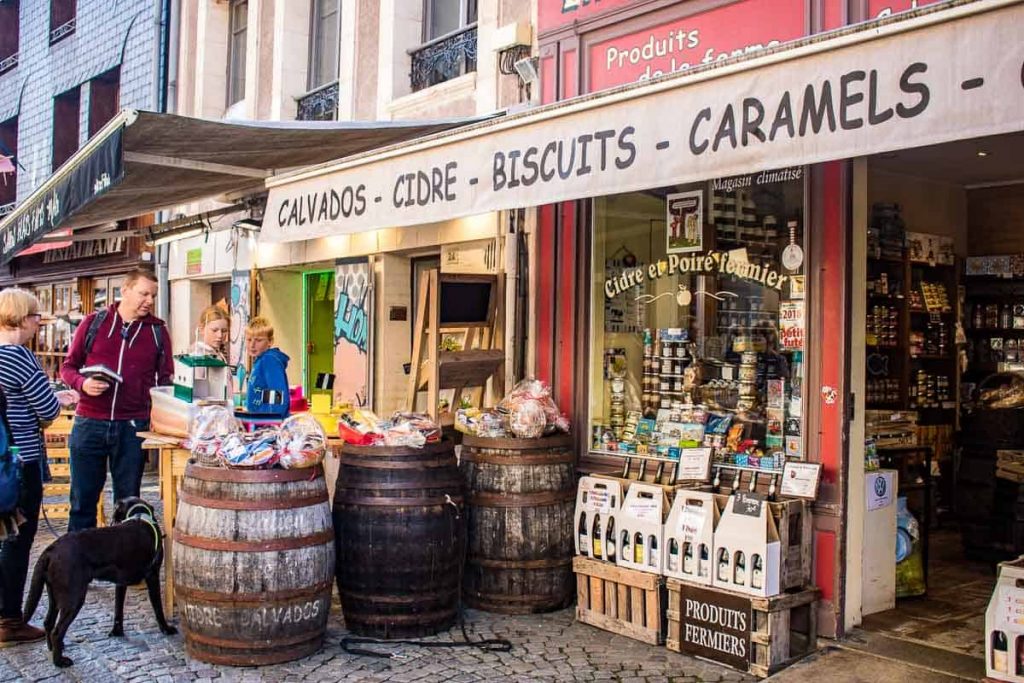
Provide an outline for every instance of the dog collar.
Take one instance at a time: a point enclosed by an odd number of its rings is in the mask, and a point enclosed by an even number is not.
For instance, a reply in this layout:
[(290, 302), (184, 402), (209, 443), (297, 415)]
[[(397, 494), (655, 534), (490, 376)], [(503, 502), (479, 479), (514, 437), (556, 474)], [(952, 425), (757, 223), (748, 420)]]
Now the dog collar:
[[(154, 533), (154, 551), (158, 550), (160, 542), (160, 533), (155, 520), (147, 507), (141, 504), (137, 504), (129, 508), (123, 523), (133, 519), (145, 522), (151, 528)], [(142, 508), (142, 514), (132, 514), (136, 508)]]

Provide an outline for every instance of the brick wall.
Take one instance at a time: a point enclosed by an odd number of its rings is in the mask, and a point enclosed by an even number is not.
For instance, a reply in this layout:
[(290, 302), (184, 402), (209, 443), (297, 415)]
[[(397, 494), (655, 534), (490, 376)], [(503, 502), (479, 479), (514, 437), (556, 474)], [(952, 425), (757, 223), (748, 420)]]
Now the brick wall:
[(155, 82), (158, 77), (160, 28), (159, 3), (155, 0), (77, 0), (76, 32), (51, 46), (49, 40), (50, 0), (20, 0), (19, 65), (0, 76), (0, 122), (16, 115), (19, 119), (18, 144), (18, 160), (25, 169), (18, 172), (18, 201), (22, 201), (50, 176), (53, 120), (53, 97), (81, 84), (80, 142), (84, 143), (88, 134), (89, 80), (120, 64), (120, 108), (157, 109)]

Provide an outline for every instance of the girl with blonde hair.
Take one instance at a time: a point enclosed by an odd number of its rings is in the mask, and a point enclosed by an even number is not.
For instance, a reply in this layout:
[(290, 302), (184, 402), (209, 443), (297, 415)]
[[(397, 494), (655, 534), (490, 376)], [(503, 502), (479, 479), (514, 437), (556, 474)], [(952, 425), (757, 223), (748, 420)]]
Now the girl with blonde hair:
[(228, 345), (230, 337), (230, 313), (219, 305), (214, 304), (204, 309), (198, 320), (196, 331), (197, 337), (192, 350), (192, 355), (212, 355), (228, 363)]

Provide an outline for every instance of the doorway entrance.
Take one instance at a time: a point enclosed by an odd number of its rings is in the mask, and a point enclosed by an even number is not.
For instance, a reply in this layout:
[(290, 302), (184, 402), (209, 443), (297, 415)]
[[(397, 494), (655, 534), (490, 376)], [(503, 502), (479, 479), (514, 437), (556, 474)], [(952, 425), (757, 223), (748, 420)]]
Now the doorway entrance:
[(316, 389), (318, 375), (322, 373), (333, 373), (334, 349), (334, 330), (335, 274), (333, 270), (303, 272), (303, 372), (304, 392), (306, 396), (311, 396)]

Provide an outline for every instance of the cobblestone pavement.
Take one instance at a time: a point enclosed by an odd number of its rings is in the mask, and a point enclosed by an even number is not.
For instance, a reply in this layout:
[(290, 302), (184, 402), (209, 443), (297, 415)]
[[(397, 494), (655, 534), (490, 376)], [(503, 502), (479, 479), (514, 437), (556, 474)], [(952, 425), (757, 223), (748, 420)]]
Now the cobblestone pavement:
[[(384, 645), (373, 648), (398, 653), (399, 658), (381, 659), (344, 653), (339, 643), (346, 634), (336, 598), (324, 647), (312, 656), (285, 664), (255, 668), (238, 668), (212, 665), (186, 658), (183, 635), (164, 636), (158, 630), (143, 586), (130, 587), (125, 612), (125, 638), (108, 638), (113, 616), (114, 588), (108, 584), (93, 583), (85, 606), (67, 633), (65, 654), (75, 660), (75, 666), (61, 670), (52, 665), (44, 642), (0, 650), (0, 681), (84, 681), (91, 683), (110, 681), (157, 681), (161, 683), (179, 683), (187, 681), (302, 681), (430, 682), (513, 681), (616, 681), (639, 683), (754, 680), (737, 672), (574, 622), (572, 608), (547, 615), (501, 616), (467, 609), (467, 629), (471, 638), (506, 638), (514, 644), (510, 653), (491, 653), (472, 648), (424, 648)], [(159, 499), (156, 477), (148, 473), (141, 494), (152, 503)], [(33, 552), (37, 554), (54, 539), (43, 522)], [(458, 627), (427, 641), (461, 641)], [(32, 623), (40, 626), (46, 603), (45, 595)], [(52, 522), (57, 533), (63, 532), (65, 523)]]

